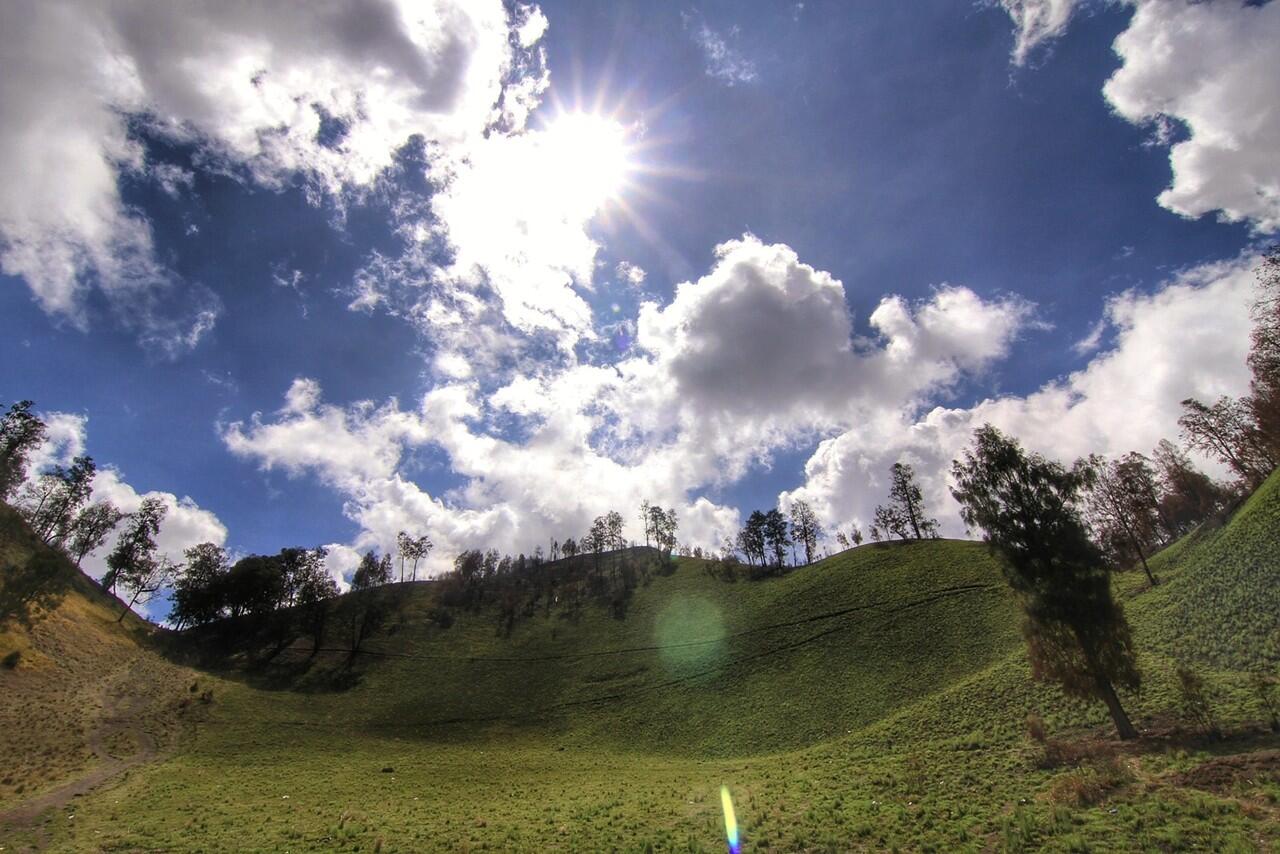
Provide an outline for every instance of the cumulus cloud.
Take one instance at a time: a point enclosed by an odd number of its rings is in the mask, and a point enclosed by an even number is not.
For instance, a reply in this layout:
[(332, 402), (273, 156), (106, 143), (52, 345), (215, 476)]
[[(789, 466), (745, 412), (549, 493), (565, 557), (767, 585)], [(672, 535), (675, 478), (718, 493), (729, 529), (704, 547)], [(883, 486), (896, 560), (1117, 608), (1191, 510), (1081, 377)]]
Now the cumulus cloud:
[[(125, 175), (149, 177), (173, 194), (190, 184), (189, 173), (152, 161), (143, 140), (148, 134), (197, 147), (202, 164), (277, 189), (300, 177), (315, 193), (333, 196), (370, 186), (412, 135), (419, 134), (443, 152), (481, 138), (488, 125), (528, 110), (530, 93), (504, 90), (525, 86), (527, 52), (546, 25), (536, 7), (521, 7), (512, 17), (499, 2), (368, 0), (290, 6), (200, 2), (177, 5), (157, 0), (110, 4), (65, 0), (6, 3), (0, 10), (0, 51), (6, 59), (0, 86), (0, 269), (24, 279), (45, 311), (86, 326), (85, 292), (95, 286), (134, 317), (142, 303), (142, 331), (161, 330), (170, 351), (191, 346), (216, 315), (216, 304), (206, 292), (180, 300), (158, 296), (178, 287), (171, 272), (156, 259), (150, 223), (121, 200), (120, 181)], [(519, 25), (519, 39), (512, 45), (512, 27)]]
[(1196, 217), (1215, 211), (1227, 222), (1248, 221), (1260, 232), (1280, 230), (1280, 89), (1280, 7), (1276, 4), (1247, 4), (1240, 2), (1193, 3), (1180, 0), (1144, 0), (1138, 2), (1129, 28), (1117, 38), (1114, 47), (1123, 63), (1103, 87), (1107, 99), (1120, 116), (1136, 124), (1174, 122), (1185, 128), (1186, 137), (1169, 148), (1173, 182), (1157, 199), (1162, 206), (1183, 216)]
[[(1280, 52), (1274, 48), (1280, 37), (1280, 6), (1274, 3), (1248, 3), (1238, 0), (1205, 3), (1192, 0), (1121, 0), (1133, 8), (1132, 20), (1112, 45), (1122, 63), (1103, 87), (1105, 98), (1119, 116), (1134, 124), (1153, 128), (1153, 145), (1170, 145), (1171, 185), (1158, 196), (1158, 204), (1179, 215), (1192, 218), (1215, 212), (1226, 222), (1247, 222), (1260, 233), (1280, 230), (1280, 162), (1274, 154), (1280, 147)], [(1037, 45), (1063, 33), (1079, 0), (999, 0), (1016, 25), (1015, 63), (1022, 64)]]
[[(958, 536), (964, 529), (946, 485), (950, 463), (970, 440), (974, 429), (989, 422), (1019, 438), (1027, 448), (1067, 461), (1095, 452), (1114, 457), (1132, 450), (1149, 452), (1161, 438), (1177, 439), (1180, 401), (1192, 395), (1209, 401), (1223, 394), (1239, 395), (1248, 389), (1245, 361), (1250, 326), (1248, 308), (1252, 296), (1254, 257), (1200, 266), (1176, 276), (1153, 293), (1126, 292), (1108, 301), (1104, 320), (1115, 332), (1113, 347), (1097, 355), (1085, 368), (1049, 383), (1030, 395), (990, 398), (968, 408), (935, 407), (918, 417), (911, 409), (883, 411), (838, 436), (823, 441), (806, 464), (804, 485), (782, 496), (809, 500), (827, 524), (867, 523), (887, 493), (887, 471), (900, 458), (915, 465), (927, 501), (942, 519), (945, 533)], [(1201, 460), (1211, 472), (1223, 474), (1212, 462)]]
[[(615, 508), (623, 513), (629, 537), (643, 537), (632, 511), (645, 499), (676, 509), (682, 542), (713, 548), (738, 529), (739, 510), (712, 500), (708, 488), (732, 482), (778, 447), (866, 420), (869, 412), (892, 411), (948, 390), (961, 377), (984, 369), (1001, 356), (1030, 317), (1029, 306), (1013, 298), (985, 300), (965, 288), (945, 285), (920, 303), (888, 296), (868, 320), (873, 335), (855, 340), (842, 285), (829, 274), (805, 264), (784, 244), (767, 245), (749, 235), (718, 247), (713, 268), (697, 281), (682, 283), (666, 307), (649, 302), (640, 309), (634, 352), (611, 364), (547, 364), (515, 373), (504, 386), (486, 391), (466, 375), (442, 381), (424, 395), (416, 411), (403, 411), (396, 401), (335, 406), (321, 402), (319, 386), (308, 380), (295, 380), (279, 412), (226, 426), (222, 438), (234, 454), (292, 475), (312, 471), (343, 495), (345, 514), (362, 528), (352, 548), (390, 547), (398, 530), (425, 530), (438, 545), (428, 569), (440, 572), (461, 549), (479, 547), (525, 552), (552, 537), (581, 536), (595, 516)], [(443, 452), (462, 484), (442, 495), (430, 495), (411, 479), (404, 464), (410, 450), (426, 446)]]

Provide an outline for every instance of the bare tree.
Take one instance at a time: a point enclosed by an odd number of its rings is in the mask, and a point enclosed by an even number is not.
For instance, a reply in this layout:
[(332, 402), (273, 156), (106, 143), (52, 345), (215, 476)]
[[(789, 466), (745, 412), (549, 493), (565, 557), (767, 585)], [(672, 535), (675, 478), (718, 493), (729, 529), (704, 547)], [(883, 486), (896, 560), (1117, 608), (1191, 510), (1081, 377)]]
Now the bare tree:
[(1125, 564), (1130, 555), (1137, 556), (1152, 587), (1158, 583), (1147, 562), (1147, 555), (1153, 551), (1159, 539), (1160, 522), (1156, 478), (1147, 457), (1132, 451), (1119, 461), (1107, 461), (1095, 455), (1088, 460), (1091, 473), (1087, 483), (1088, 500), (1085, 505), (1087, 519), (1105, 553), (1118, 565)]
[(1191, 447), (1215, 457), (1230, 467), (1236, 474), (1246, 489), (1253, 489), (1260, 485), (1275, 467), (1277, 462), (1256, 424), (1247, 402), (1223, 396), (1211, 407), (1191, 397), (1181, 402), (1185, 413), (1178, 420), (1184, 440)]

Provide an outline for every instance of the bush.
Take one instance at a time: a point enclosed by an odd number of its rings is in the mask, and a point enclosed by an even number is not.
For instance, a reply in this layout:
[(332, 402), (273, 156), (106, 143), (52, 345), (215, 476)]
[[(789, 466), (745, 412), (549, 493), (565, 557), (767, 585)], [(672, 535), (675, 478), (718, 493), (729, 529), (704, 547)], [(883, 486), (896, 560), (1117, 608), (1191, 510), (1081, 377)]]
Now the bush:
[(1052, 802), (1078, 807), (1093, 806), (1105, 800), (1110, 794), (1133, 780), (1132, 772), (1117, 758), (1113, 756), (1065, 773), (1056, 778), (1050, 786), (1049, 797)]
[(1037, 712), (1032, 712), (1027, 715), (1025, 723), (1026, 731), (1029, 738), (1033, 741), (1044, 746), (1047, 740), (1047, 736), (1044, 722), (1041, 716)]
[(12, 670), (16, 668), (21, 658), (21, 651), (16, 649), (6, 655), (3, 659), (3, 666), (7, 669)]
[(1221, 731), (1216, 721), (1204, 680), (1201, 676), (1188, 667), (1180, 665), (1177, 670), (1182, 711), (1201, 731), (1204, 735), (1215, 739), (1221, 736)]

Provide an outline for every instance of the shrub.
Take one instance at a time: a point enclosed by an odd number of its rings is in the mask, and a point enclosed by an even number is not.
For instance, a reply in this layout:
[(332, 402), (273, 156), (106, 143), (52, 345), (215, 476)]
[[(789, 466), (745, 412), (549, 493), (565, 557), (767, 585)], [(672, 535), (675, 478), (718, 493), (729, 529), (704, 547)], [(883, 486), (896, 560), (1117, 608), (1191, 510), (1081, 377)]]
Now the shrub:
[(3, 659), (3, 666), (7, 669), (12, 670), (16, 668), (21, 658), (21, 651), (16, 649), (6, 655)]
[(1025, 723), (1026, 731), (1029, 738), (1033, 741), (1042, 745), (1046, 743), (1047, 738), (1044, 721), (1040, 715), (1036, 712), (1032, 712), (1027, 715)]
[(1052, 802), (1079, 807), (1091, 806), (1102, 802), (1110, 793), (1132, 781), (1134, 775), (1118, 758), (1111, 756), (1065, 773), (1056, 778), (1050, 786), (1049, 797)]
[(1204, 680), (1200, 675), (1188, 667), (1180, 665), (1177, 670), (1182, 711), (1206, 736), (1217, 739), (1221, 734), (1210, 701)]

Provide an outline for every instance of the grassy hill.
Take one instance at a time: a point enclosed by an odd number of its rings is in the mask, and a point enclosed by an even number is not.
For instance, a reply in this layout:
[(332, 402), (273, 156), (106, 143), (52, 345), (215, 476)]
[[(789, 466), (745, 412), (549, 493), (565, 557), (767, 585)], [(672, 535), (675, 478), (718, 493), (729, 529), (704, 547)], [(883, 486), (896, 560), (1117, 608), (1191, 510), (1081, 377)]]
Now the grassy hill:
[[(460, 613), (448, 629), (430, 618), (438, 606), (435, 584), (406, 585), (401, 609), (352, 665), (358, 680), (347, 691), (328, 688), (349, 663), (341, 651), (317, 654), (302, 640), (275, 660), (289, 682), (271, 683), (270, 672), (229, 669), (200, 679), (215, 689), (208, 721), (172, 755), (80, 800), (49, 827), (54, 848), (257, 850), (723, 850), (718, 788), (726, 783), (736, 799), (747, 850), (964, 849), (1137, 850), (1273, 850), (1280, 840), (1280, 738), (1266, 730), (1249, 673), (1280, 667), (1280, 480), (1275, 475), (1225, 525), (1201, 531), (1155, 558), (1161, 585), (1148, 590), (1140, 572), (1117, 577), (1146, 678), (1141, 693), (1123, 698), (1145, 736), (1136, 746), (1114, 744), (1102, 706), (1073, 703), (1029, 678), (1014, 604), (992, 559), (980, 544), (950, 541), (864, 546), (779, 578), (729, 583), (712, 577), (700, 561), (685, 559), (637, 590), (624, 621), (589, 606), (577, 622), (540, 612), (503, 637), (494, 612)], [(1229, 738), (1209, 743), (1182, 720), (1174, 672), (1189, 663), (1205, 676), (1215, 714)], [(1026, 736), (1027, 714), (1043, 716), (1052, 744), (1047, 747)]]
[(0, 630), (0, 791), (0, 813), (54, 792), (61, 786), (94, 774), (102, 776), (141, 752), (155, 752), (171, 740), (183, 717), (178, 706), (188, 693), (193, 674), (172, 664), (150, 647), (152, 627), (132, 614), (118, 621), (123, 606), (64, 559), (34, 538), (11, 508), (0, 503), (0, 563), (9, 568), (0, 579), (0, 596), (30, 595), (35, 579), (43, 583), (29, 620), (12, 622)]

